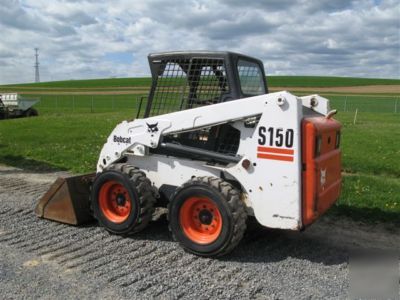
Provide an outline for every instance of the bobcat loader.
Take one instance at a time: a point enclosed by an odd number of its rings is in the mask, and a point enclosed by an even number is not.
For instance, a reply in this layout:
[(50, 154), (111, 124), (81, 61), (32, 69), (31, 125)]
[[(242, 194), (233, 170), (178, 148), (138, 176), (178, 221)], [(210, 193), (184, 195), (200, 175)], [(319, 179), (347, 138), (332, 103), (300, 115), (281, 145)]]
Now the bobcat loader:
[(298, 97), (286, 91), (268, 93), (262, 61), (244, 55), (228, 52), (204, 52), (171, 52), (148, 55), (152, 77), (152, 86), (146, 103), (140, 106), (136, 120), (120, 122), (110, 134), (99, 155), (96, 174), (59, 178), (36, 206), (36, 214), (40, 217), (76, 225), (89, 221), (93, 217), (111, 233), (127, 235), (137, 232), (147, 227), (156, 206), (167, 206), (169, 227), (173, 237), (189, 252), (203, 256), (219, 256), (228, 253), (238, 245), (246, 229), (246, 218), (253, 215), (262, 226), (301, 231), (324, 213), (339, 197), (341, 185), (340, 123), (332, 118), (336, 111), (331, 111), (328, 100), (317, 95)]

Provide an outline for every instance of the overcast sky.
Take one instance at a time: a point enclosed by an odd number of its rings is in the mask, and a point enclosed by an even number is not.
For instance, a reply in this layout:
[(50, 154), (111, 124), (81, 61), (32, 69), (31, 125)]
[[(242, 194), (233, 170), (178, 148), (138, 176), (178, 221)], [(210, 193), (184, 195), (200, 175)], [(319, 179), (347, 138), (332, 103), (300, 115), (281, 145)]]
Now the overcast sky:
[(0, 84), (24, 82), (32, 82), (34, 78), (34, 47), (40, 47), (40, 69), (41, 81), (89, 78), (148, 76), (147, 54), (151, 52), (178, 50), (230, 50), (258, 57), (264, 61), (267, 75), (323, 75), (395, 78), (400, 78), (400, 0), (363, 0), (355, 1), (333, 0), (268, 0), (260, 1), (238, 0), (208, 0), (204, 1), (172, 0), (167, 1), (155, 0), (146, 1), (120, 0), (107, 1), (93, 0), (72, 0), (68, 1), (52, 0), (0, 0)]

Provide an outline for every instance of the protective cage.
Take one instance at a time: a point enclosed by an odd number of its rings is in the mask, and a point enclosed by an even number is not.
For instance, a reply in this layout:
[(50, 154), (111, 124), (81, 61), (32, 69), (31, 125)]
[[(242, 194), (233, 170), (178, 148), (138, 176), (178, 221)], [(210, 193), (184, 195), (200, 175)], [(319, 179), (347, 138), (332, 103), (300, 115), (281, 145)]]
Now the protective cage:
[[(152, 74), (152, 84), (144, 117), (149, 117), (192, 108), (229, 101), (250, 96), (268, 93), (263, 66), (261, 60), (231, 52), (202, 52), (173, 52), (150, 54), (148, 58)], [(238, 150), (240, 138), (240, 132), (228, 124), (225, 124), (195, 131), (165, 137), (163, 142), (170, 142), (234, 156)], [(162, 151), (165, 155), (166, 150), (157, 149), (156, 153)], [(199, 158), (192, 155), (191, 158)]]
[(151, 54), (148, 57), (152, 75), (152, 84), (144, 116), (145, 118), (163, 114), (236, 99), (268, 93), (263, 65), (260, 60), (240, 54), (229, 52), (217, 52), (200, 51), (196, 52), (171, 52)]

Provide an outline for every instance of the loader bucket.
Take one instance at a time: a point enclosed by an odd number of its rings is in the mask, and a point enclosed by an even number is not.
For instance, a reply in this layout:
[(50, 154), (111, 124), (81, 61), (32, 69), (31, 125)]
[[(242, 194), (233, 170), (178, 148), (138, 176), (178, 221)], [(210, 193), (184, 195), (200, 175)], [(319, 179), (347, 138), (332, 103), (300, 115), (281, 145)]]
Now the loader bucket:
[(96, 174), (86, 174), (84, 175), (65, 177), (66, 178), (60, 177), (54, 182), (46, 193), (42, 197), (39, 201), (35, 209), (35, 212), (38, 217), (52, 220), (68, 224), (79, 225), (91, 221), (92, 217), (89, 209), (90, 183)]

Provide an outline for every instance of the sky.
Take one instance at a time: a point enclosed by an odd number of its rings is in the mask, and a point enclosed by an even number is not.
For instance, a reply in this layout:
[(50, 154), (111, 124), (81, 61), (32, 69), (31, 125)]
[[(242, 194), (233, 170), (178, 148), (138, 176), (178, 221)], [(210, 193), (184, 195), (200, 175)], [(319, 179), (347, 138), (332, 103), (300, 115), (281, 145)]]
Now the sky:
[(385, 78), (400, 78), (400, 0), (269, 0), (261, 1), (239, 0), (206, 0), (202, 1), (180, 0), (163, 1), (159, 0), (115, 0), (111, 1), (93, 0), (0, 0), (0, 84), (34, 82), (34, 48), (39, 47), (40, 73), (41, 81), (99, 78), (150, 76), (147, 58), (148, 53), (178, 50), (229, 50), (257, 57), (263, 60), (267, 75), (314, 75)]

